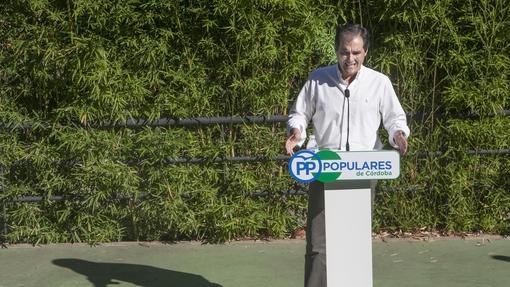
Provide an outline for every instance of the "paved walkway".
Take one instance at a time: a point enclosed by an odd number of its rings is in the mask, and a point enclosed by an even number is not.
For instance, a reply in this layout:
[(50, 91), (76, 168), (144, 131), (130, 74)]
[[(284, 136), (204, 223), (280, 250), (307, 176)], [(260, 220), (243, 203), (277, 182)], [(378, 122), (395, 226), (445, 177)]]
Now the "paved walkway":
[[(222, 245), (203, 245), (196, 243), (160, 244), (117, 243), (94, 247), (83, 245), (52, 245), (39, 247), (15, 246), (0, 250), (0, 287), (32, 286), (37, 287), (61, 287), (90, 286), (96, 287), (117, 286), (179, 287), (297, 287), (302, 286), (305, 242), (301, 240), (288, 240), (268, 242), (239, 242)], [(396, 241), (383, 242), (374, 240), (374, 287), (419, 287), (423, 286), (468, 287), (510, 287), (510, 240), (490, 240), (478, 240)]]

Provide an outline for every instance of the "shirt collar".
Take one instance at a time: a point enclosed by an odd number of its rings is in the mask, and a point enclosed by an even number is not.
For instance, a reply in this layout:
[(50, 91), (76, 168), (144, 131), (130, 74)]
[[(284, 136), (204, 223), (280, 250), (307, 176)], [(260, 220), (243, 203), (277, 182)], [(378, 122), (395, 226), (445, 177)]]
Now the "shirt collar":
[(360, 75), (364, 69), (365, 68), (364, 65), (361, 65), (360, 69), (356, 75), (356, 76), (352, 83), (350, 84), (349, 84), (345, 81), (342, 79), (340, 67), (339, 63), (337, 63), (336, 67), (338, 79), (339, 84), (346, 86), (347, 86), (351, 85), (357, 81)]

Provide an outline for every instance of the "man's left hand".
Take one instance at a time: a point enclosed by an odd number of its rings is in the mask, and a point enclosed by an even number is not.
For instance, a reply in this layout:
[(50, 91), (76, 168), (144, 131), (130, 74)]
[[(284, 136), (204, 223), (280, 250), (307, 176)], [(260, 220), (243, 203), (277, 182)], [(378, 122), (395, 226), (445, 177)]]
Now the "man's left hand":
[(401, 155), (405, 155), (407, 152), (408, 148), (408, 144), (407, 140), (402, 131), (396, 131), (393, 138), (399, 149)]

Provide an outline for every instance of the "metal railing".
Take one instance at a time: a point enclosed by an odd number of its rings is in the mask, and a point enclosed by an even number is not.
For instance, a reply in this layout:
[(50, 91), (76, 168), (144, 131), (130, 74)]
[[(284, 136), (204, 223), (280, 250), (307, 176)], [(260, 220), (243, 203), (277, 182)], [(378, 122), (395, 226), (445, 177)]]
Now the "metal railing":
[[(79, 124), (74, 124), (75, 127), (85, 127), (102, 129), (107, 128), (115, 128), (119, 127), (126, 128), (157, 127), (214, 125), (215, 124), (225, 125), (228, 124), (267, 124), (282, 123), (287, 121), (289, 117), (282, 115), (275, 115), (273, 116), (250, 116), (214, 117), (174, 118), (163, 118), (155, 120), (133, 119), (122, 121), (103, 121), (86, 125)], [(263, 156), (241, 156), (233, 157), (221, 156), (210, 159), (202, 158), (166, 158), (160, 161), (162, 164), (196, 164), (211, 163), (234, 162), (288, 161), (289, 156), (285, 155), (278, 155), (273, 157)], [(55, 195), (49, 197), (41, 196), (32, 196), (28, 195), (11, 198), (9, 201), (3, 200), (3, 235), (8, 231), (6, 219), (6, 203), (35, 202), (48, 201), (82, 200), (81, 198)], [(30, 123), (12, 124), (0, 124), (0, 129), (32, 129), (35, 127), (50, 128), (54, 125), (46, 124), (34, 124)], [(483, 149), (481, 150), (469, 150), (464, 152), (470, 155), (495, 155), (510, 154), (510, 149), (505, 149), (489, 150)], [(433, 151), (431, 152), (411, 152), (408, 156), (427, 157), (438, 157), (444, 155), (445, 151)], [(284, 196), (295, 195), (303, 195), (308, 194), (303, 190), (289, 190), (280, 194)], [(504, 110), (499, 113), (492, 114), (494, 116), (510, 116), (510, 110)], [(139, 164), (143, 160), (125, 160), (124, 164), (135, 165)], [(255, 196), (267, 196), (270, 192), (260, 191), (253, 194)], [(148, 196), (144, 193), (137, 194), (137, 199), (142, 199)], [(408, 116), (418, 118), (423, 116), (423, 114), (408, 114)], [(80, 164), (76, 161), (70, 161), (66, 164)], [(0, 184), (0, 191), (4, 190), (4, 185)], [(132, 199), (127, 197), (117, 198), (120, 199)], [(4, 170), (0, 165), (0, 171)], [(474, 115), (467, 115), (468, 118)]]
[[(154, 127), (189, 126), (213, 125), (218, 124), (222, 125), (231, 124), (264, 124), (283, 123), (288, 120), (288, 116), (284, 115), (270, 115), (268, 116), (239, 116), (217, 117), (200, 117), (178, 118), (166, 117), (152, 120), (144, 119), (111, 120), (97, 121), (92, 121), (86, 124), (77, 122), (71, 123), (70, 126), (75, 127), (86, 127), (102, 129), (115, 128), (131, 128)], [(58, 123), (53, 124), (47, 123), (0, 123), (0, 129), (31, 129), (38, 127), (45, 129), (49, 129), (53, 127), (62, 127), (66, 126)], [(489, 114), (486, 116), (510, 116), (510, 110), (501, 110), (501, 111)], [(427, 114), (419, 112), (417, 113), (407, 113), (407, 116), (412, 119), (420, 119)], [(468, 113), (458, 117), (470, 119), (478, 117), (478, 115), (472, 113)]]

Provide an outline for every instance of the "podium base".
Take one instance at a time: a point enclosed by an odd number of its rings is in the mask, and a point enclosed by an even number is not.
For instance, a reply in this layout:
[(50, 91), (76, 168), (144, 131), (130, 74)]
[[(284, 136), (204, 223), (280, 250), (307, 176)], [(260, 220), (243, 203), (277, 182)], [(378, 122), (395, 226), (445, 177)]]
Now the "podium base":
[(372, 266), (372, 254), (371, 205), (371, 180), (362, 181), (339, 181), (324, 184), (326, 248), (327, 282), (327, 286), (334, 287), (348, 286), (353, 287), (373, 287)]

